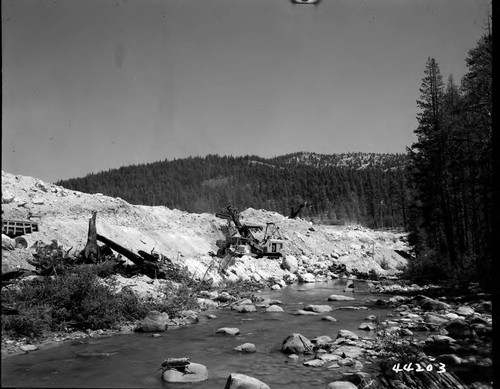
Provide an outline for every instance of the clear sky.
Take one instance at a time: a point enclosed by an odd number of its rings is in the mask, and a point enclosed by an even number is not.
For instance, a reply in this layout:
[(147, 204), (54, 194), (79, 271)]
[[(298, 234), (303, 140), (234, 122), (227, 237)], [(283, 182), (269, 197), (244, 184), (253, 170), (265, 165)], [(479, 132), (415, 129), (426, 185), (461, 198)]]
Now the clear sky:
[(3, 69), (2, 170), (15, 174), (29, 175), (51, 182), (127, 165), (206, 154), (275, 156), (298, 151), (309, 151), (321, 153), (362, 152), (403, 152), (415, 139), (417, 100), (427, 57), (436, 58), (445, 79), (452, 73), (457, 83), (466, 72), (465, 59), (484, 31), (490, 7), (490, 0), (323, 0), (319, 6), (293, 5), (286, 0), (5, 0), (2, 4), (2, 55)]

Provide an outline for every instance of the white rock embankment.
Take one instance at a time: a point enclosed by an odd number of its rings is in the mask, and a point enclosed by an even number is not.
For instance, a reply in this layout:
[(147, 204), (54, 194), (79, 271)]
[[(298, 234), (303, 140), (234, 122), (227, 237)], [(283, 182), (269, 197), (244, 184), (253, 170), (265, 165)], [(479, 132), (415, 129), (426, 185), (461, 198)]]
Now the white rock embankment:
[[(166, 256), (179, 265), (186, 266), (195, 279), (210, 278), (215, 282), (221, 281), (220, 260), (214, 259), (207, 253), (218, 250), (215, 243), (220, 237), (220, 226), (227, 222), (210, 214), (193, 214), (160, 206), (132, 205), (121, 199), (98, 194), (90, 194), (74, 191), (33, 178), (2, 172), (2, 208), (4, 219), (32, 220), (39, 223), (39, 231), (25, 236), (30, 246), (38, 240), (48, 243), (55, 239), (66, 248), (72, 247), (74, 253), (84, 248), (87, 239), (88, 221), (93, 211), (97, 211), (97, 231), (132, 251), (142, 250), (148, 252), (153, 250)], [(392, 274), (405, 265), (407, 261), (393, 250), (406, 248), (403, 234), (375, 231), (357, 226), (328, 226), (314, 225), (302, 219), (289, 219), (279, 213), (248, 208), (241, 213), (243, 222), (255, 224), (276, 223), (283, 238), (286, 242), (284, 251), (286, 266), (281, 267), (282, 259), (255, 258), (248, 256), (238, 258), (226, 269), (224, 277), (233, 280), (267, 280), (273, 276), (277, 281), (284, 278), (294, 282), (298, 276), (312, 273), (315, 281), (325, 280), (324, 270), (333, 264), (344, 264), (349, 271), (356, 269), (362, 272), (368, 272), (373, 269), (379, 274)], [(14, 255), (7, 253), (3, 258), (4, 263), (9, 264), (9, 258)], [(13, 267), (22, 267), (17, 257)], [(258, 240), (263, 237), (256, 233)]]

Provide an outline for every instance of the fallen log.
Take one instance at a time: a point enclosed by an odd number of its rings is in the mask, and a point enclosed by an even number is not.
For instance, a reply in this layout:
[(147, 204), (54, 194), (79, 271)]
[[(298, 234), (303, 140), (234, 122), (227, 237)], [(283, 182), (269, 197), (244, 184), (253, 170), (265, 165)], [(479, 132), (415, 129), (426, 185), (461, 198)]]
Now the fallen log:
[(158, 263), (153, 262), (146, 259), (115, 242), (110, 239), (103, 236), (99, 234), (96, 234), (96, 239), (105, 244), (117, 252), (133, 262), (136, 265), (140, 267), (150, 271), (156, 272), (160, 269)]

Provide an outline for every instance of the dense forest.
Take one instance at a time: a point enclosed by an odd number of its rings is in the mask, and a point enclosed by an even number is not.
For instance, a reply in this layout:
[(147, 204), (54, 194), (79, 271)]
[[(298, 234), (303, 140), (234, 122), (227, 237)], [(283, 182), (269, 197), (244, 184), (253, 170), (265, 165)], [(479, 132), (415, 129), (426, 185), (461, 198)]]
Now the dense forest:
[(420, 98), (417, 102), (419, 110), (417, 118), (419, 125), (416, 130), (417, 140), (409, 149), (408, 179), (410, 199), (408, 209), (408, 226), (412, 245), (417, 259), (412, 265), (417, 272), (432, 274), (439, 278), (448, 277), (457, 277), (465, 281), (479, 281), (485, 285), (491, 285), (493, 225), (492, 218), (492, 197), (493, 191), (492, 156), (492, 36), (490, 28), (479, 41), (476, 47), (470, 50), (466, 59), (468, 70), (458, 86), (451, 75), (444, 83), (437, 61), (433, 58), (428, 58), (420, 91)]
[(159, 205), (197, 213), (208, 212), (213, 213), (229, 203), (242, 210), (249, 207), (274, 211), (287, 215), (305, 201), (309, 204), (301, 210), (300, 217), (324, 224), (358, 223), (374, 228), (389, 227), (405, 227), (405, 168), (408, 160), (405, 154), (376, 154), (354, 153), (327, 155), (301, 152), (268, 159), (252, 156), (238, 157), (211, 155), (129, 166), (56, 183), (67, 188), (90, 193), (99, 193), (122, 198), (133, 204)]

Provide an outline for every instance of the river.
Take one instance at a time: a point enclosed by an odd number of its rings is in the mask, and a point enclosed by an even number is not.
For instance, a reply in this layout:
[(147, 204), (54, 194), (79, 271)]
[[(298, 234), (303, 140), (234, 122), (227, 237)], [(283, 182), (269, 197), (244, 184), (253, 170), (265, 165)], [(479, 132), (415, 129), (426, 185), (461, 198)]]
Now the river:
[[(327, 302), (327, 297), (332, 294), (342, 294), (346, 280), (335, 280), (323, 283), (295, 284), (278, 291), (263, 291), (262, 297), (280, 300), (284, 313), (266, 313), (259, 307), (258, 312), (241, 314), (228, 310), (205, 311), (200, 314), (200, 322), (194, 325), (166, 331), (156, 338), (150, 333), (138, 333), (71, 341), (46, 349), (2, 359), (2, 386), (37, 387), (177, 388), (181, 387), (215, 389), (223, 389), (230, 373), (237, 372), (255, 377), (266, 383), (272, 388), (325, 388), (329, 382), (340, 379), (340, 374), (348, 368), (327, 369), (328, 363), (320, 368), (303, 366), (304, 357), (294, 362), (280, 351), (282, 342), (290, 333), (297, 332), (310, 339), (323, 334), (335, 338), (340, 329), (350, 330), (363, 337), (371, 337), (372, 333), (356, 329), (370, 313), (383, 318), (390, 310), (367, 304), (364, 300), (380, 297), (363, 291), (361, 286), (356, 288), (355, 301), (337, 302)], [(190, 357), (192, 361), (207, 366), (210, 380), (195, 384), (174, 384), (163, 382), (158, 368), (167, 357)], [(345, 306), (368, 305), (369, 310), (337, 310), (316, 316), (298, 316), (291, 313), (310, 304), (328, 304), (335, 308)], [(257, 352), (252, 354), (237, 353), (233, 348), (245, 342), (255, 343)], [(215, 334), (215, 330), (222, 327), (238, 327), (241, 335), (234, 337)], [(338, 322), (320, 320), (323, 315), (332, 315)], [(207, 319), (207, 313), (216, 314), (216, 319)]]

